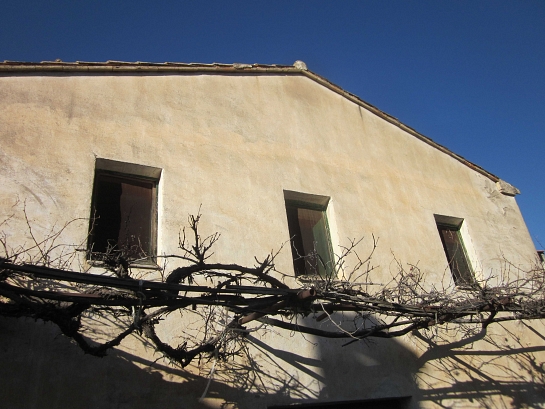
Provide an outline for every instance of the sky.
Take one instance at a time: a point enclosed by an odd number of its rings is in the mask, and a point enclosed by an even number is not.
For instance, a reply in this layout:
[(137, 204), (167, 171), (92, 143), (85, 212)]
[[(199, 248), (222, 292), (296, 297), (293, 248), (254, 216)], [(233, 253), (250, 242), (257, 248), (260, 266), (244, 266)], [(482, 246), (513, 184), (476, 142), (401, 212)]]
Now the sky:
[(543, 213), (545, 202), (545, 99), (545, 0), (493, 1), (462, 0), (450, 1), (308, 1), (304, 0), (246, 1), (165, 1), (3, 0), (0, 15), (0, 60), (23, 61), (118, 61), (291, 64), (298, 59), (304, 61), (311, 70), (391, 115), (430, 138), (519, 188), (522, 193), (517, 200), (537, 248), (545, 248), (545, 220)]

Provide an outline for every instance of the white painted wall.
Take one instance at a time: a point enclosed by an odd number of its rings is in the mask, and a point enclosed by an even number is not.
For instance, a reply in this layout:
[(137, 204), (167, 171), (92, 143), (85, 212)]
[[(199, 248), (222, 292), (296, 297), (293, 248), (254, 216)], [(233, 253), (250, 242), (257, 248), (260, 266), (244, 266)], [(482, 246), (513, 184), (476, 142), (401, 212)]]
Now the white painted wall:
[[(101, 158), (163, 168), (159, 190), (158, 253), (176, 253), (180, 226), (202, 206), (204, 232), (221, 232), (214, 259), (227, 263), (252, 264), (255, 255), (260, 259), (289, 239), (284, 203), (283, 189), (332, 197), (329, 218), (334, 243), (347, 244), (347, 239), (365, 235), (361, 255), (370, 249), (372, 233), (380, 240), (373, 262), (378, 267), (373, 273), (373, 281), (388, 281), (395, 272), (393, 255), (403, 263), (417, 264), (425, 272), (429, 285), (450, 285), (447, 263), (435, 223), (434, 213), (462, 218), (470, 260), (483, 278), (501, 271), (505, 259), (524, 269), (535, 262), (535, 249), (514, 198), (500, 193), (492, 180), (308, 78), (300, 75), (224, 75), (199, 73), (183, 75), (57, 75), (53, 74), (0, 76), (0, 217), (13, 215), (8, 232), (14, 242), (26, 240), (20, 211), (12, 207), (17, 199), (26, 204), (28, 214), (40, 234), (73, 218), (89, 218), (95, 158)], [(291, 393), (293, 398), (350, 399), (414, 393), (409, 376), (394, 379), (392, 365), (412, 369), (421, 350), (409, 341), (385, 341), (375, 351), (358, 348), (357, 359), (342, 351), (337, 343), (320, 340), (316, 347), (299, 336), (266, 334), (261, 341), (284, 352), (278, 363), (286, 372), (278, 371), (277, 388), (293, 374)], [(288, 399), (284, 396), (254, 397), (238, 396), (239, 407), (260, 407)], [(82, 360), (96, 376), (115, 364), (92, 361), (71, 350), (71, 359)], [(278, 258), (277, 269), (289, 275), (293, 272), (291, 254), (287, 246)], [(69, 228), (66, 238), (75, 242), (87, 236), (87, 221)], [(163, 368), (161, 375), (170, 382), (189, 382), (189, 375)], [(152, 361), (153, 352), (140, 350), (136, 341), (123, 350)], [(343, 373), (346, 379), (366, 378), (357, 386), (336, 381), (334, 390), (325, 386)], [(210, 405), (236, 395), (232, 390), (223, 390)], [(182, 394), (198, 396), (202, 390), (202, 380)], [(180, 400), (169, 401), (164, 396), (153, 401), (179, 407)], [(168, 387), (157, 385), (157, 391), (173, 393)], [(264, 358), (264, 365), (279, 371), (271, 362)], [(351, 361), (365, 363), (351, 367)], [(303, 356), (297, 363), (293, 354)], [(335, 362), (342, 362), (335, 373)]]

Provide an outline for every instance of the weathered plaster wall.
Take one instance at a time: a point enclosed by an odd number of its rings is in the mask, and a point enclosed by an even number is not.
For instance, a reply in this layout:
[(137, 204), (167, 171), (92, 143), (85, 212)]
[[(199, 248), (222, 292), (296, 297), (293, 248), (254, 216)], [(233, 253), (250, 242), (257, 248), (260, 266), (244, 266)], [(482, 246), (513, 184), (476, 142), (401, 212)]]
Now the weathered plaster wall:
[[(334, 214), (333, 242), (345, 244), (348, 238), (365, 236), (364, 246), (370, 247), (372, 233), (381, 239), (374, 261), (376, 281), (390, 281), (393, 253), (400, 262), (420, 265), (431, 286), (452, 283), (433, 214), (464, 218), (470, 240), (472, 262), (479, 266), (478, 279), (502, 271), (504, 259), (525, 269), (535, 261), (535, 249), (514, 198), (500, 193), (492, 180), (308, 78), (296, 75), (63, 75), (39, 74), (0, 77), (0, 215), (14, 215), (7, 230), (13, 243), (24, 239), (22, 214), (12, 208), (16, 200), (26, 201), (27, 213), (40, 234), (71, 219), (89, 217), (95, 158), (103, 158), (163, 168), (159, 194), (158, 253), (176, 253), (180, 226), (202, 205), (204, 231), (222, 233), (215, 255), (216, 260), (252, 265), (254, 256), (262, 257), (289, 239), (283, 189), (330, 196)], [(242, 387), (226, 374), (227, 386), (217, 382), (212, 387), (211, 396), (238, 402), (239, 407), (260, 407), (294, 398), (341, 400), (369, 397), (416, 395), (414, 375), (422, 366), (414, 363), (423, 351), (416, 341), (381, 341), (380, 346), (356, 346), (348, 353), (335, 342), (318, 341), (316, 347), (299, 336), (267, 334), (255, 343), (275, 392), (260, 398), (257, 393), (245, 395)], [(136, 383), (163, 376), (153, 388), (167, 396), (155, 401), (175, 406), (185, 396), (182, 407), (193, 407), (206, 382), (201, 376), (163, 367), (164, 372), (143, 366), (142, 374), (134, 378)], [(115, 355), (117, 359), (91, 360), (72, 348), (67, 356), (98, 379), (110, 371), (119, 371), (118, 361), (131, 370), (155, 359), (152, 351), (144, 351), (135, 340)], [(119, 407), (146, 407), (123, 388), (140, 387), (129, 383), (120, 385), (119, 396), (100, 395), (103, 401), (115, 401)], [(83, 221), (68, 228), (65, 240), (77, 242), (86, 238), (87, 222)], [(35, 359), (20, 355), (12, 337), (4, 351), (15, 357), (19, 371)], [(38, 402), (40, 394), (55, 394), (50, 407), (66, 405), (65, 399), (51, 389), (35, 392), (29, 402)], [(278, 269), (289, 274), (292, 270), (291, 255), (287, 247), (278, 258)], [(39, 357), (48, 363), (32, 370), (38, 380), (62, 352), (54, 352), (54, 358)], [(24, 337), (49, 337), (22, 324), (18, 324)], [(162, 382), (183, 382), (184, 390), (175, 390)], [(345, 382), (337, 374), (346, 373), (351, 380), (361, 378), (361, 383)], [(266, 348), (272, 349), (276, 358), (265, 357)], [(81, 388), (84, 378), (70, 389)], [(224, 401), (210, 399), (208, 405)]]

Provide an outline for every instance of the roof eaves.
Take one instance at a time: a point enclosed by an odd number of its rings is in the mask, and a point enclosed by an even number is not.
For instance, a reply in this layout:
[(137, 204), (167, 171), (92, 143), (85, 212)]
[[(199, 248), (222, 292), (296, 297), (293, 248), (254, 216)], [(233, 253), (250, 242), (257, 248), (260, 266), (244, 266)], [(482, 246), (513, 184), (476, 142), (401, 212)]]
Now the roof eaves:
[(209, 64), (197, 63), (183, 63), (167, 62), (163, 63), (141, 62), (128, 62), (111, 60), (104, 62), (87, 62), (81, 61), (73, 62), (51, 61), (44, 61), (37, 63), (5, 60), (7, 61), (0, 62), (0, 72), (17, 72), (26, 71), (30, 72), (43, 71), (43, 72), (58, 71), (72, 72), (99, 71), (109, 72), (113, 71), (122, 72), (126, 71), (131, 72), (137, 71), (146, 72), (171, 72), (198, 71), (231, 72), (249, 71), (258, 73), (263, 72), (290, 72), (297, 73), (301, 71), (293, 66), (275, 65), (234, 63), (235, 64), (213, 63)]

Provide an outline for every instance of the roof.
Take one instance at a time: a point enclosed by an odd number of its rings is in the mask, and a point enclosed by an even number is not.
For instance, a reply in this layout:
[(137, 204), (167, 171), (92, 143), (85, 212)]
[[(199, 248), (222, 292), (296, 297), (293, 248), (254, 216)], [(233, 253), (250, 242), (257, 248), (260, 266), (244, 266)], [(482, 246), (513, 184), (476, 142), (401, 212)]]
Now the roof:
[(520, 193), (517, 189), (493, 174), (466, 159), (401, 122), (396, 118), (384, 112), (353, 94), (345, 90), (321, 76), (309, 70), (304, 62), (298, 60), (292, 65), (276, 65), (235, 63), (231, 64), (215, 63), (210, 64), (167, 62), (162, 63), (109, 61), (105, 62), (64, 62), (56, 59), (56, 61), (30, 62), (5, 61), (0, 63), (0, 75), (4, 73), (31, 73), (45, 72), (74, 74), (79, 73), (83, 74), (104, 73), (171, 73), (202, 72), (222, 74), (235, 73), (262, 74), (293, 74), (305, 76), (362, 107), (417, 138), (427, 144), (437, 149), (497, 183), (500, 192), (513, 196)]

